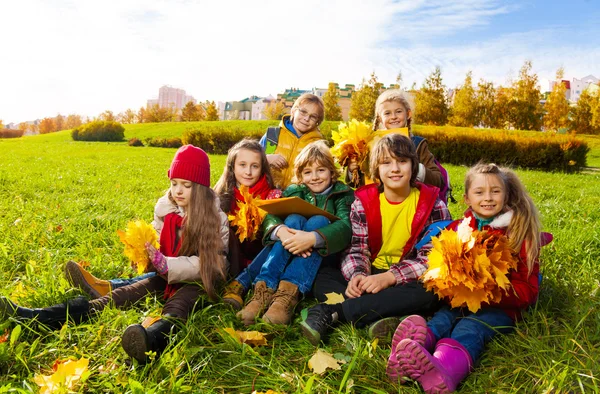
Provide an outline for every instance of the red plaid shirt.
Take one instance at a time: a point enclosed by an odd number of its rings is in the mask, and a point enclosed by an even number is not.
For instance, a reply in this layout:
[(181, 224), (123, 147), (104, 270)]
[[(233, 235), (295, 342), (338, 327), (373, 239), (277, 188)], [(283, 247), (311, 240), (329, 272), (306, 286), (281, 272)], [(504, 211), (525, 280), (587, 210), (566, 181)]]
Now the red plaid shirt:
[[(367, 220), (365, 210), (361, 201), (357, 197), (351, 207), (350, 219), (352, 226), (352, 238), (349, 247), (345, 250), (341, 265), (342, 272), (346, 280), (350, 281), (355, 275), (370, 275), (371, 271), (371, 252), (369, 248)], [(427, 261), (427, 254), (432, 247), (431, 243), (426, 244), (419, 251), (414, 247), (425, 233), (428, 226), (435, 222), (443, 220), (451, 220), (451, 216), (446, 206), (441, 200), (437, 199), (432, 210), (427, 218), (422, 230), (409, 251), (398, 263), (392, 265), (389, 270), (395, 275), (397, 285), (417, 280), (426, 270), (428, 266)]]

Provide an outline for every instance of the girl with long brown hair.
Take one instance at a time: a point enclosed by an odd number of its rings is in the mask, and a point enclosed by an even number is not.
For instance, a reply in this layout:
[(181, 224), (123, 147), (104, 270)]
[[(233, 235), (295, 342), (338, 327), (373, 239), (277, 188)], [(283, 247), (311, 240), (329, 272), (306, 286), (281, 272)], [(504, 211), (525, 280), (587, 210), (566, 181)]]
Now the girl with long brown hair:
[(149, 295), (163, 294), (166, 301), (162, 310), (162, 318), (147, 327), (137, 324), (128, 326), (122, 337), (122, 346), (129, 355), (141, 363), (146, 362), (146, 353), (150, 351), (160, 353), (168, 345), (168, 334), (176, 329), (176, 322), (184, 322), (193, 310), (197, 299), (204, 293), (212, 300), (216, 300), (216, 287), (226, 276), (227, 266), (226, 255), (228, 246), (229, 228), (227, 217), (220, 208), (219, 199), (210, 187), (210, 163), (205, 151), (187, 144), (178, 150), (168, 172), (171, 185), (169, 191), (159, 199), (155, 207), (153, 226), (160, 235), (160, 251), (148, 243), (146, 247), (150, 261), (149, 269), (158, 273), (154, 276), (144, 279), (133, 284), (115, 289), (105, 296), (89, 301), (82, 297), (49, 308), (31, 309), (19, 307), (6, 298), (0, 298), (0, 314), (12, 315), (24, 320), (34, 319), (43, 324), (58, 327), (69, 317), (76, 322), (85, 321), (92, 312), (99, 312), (111, 303), (120, 308), (126, 308)]

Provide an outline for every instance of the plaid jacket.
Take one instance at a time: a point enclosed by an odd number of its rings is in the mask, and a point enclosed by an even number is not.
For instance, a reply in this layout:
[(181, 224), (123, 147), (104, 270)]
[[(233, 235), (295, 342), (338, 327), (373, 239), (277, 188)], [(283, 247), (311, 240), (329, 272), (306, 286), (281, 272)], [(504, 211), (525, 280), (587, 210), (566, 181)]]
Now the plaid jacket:
[[(403, 256), (399, 262), (391, 266), (389, 270), (395, 275), (397, 285), (416, 280), (427, 270), (427, 255), (433, 244), (428, 243), (418, 250), (414, 247), (424, 235), (428, 226), (437, 221), (450, 220), (451, 216), (445, 204), (437, 198), (437, 188), (430, 187), (418, 183), (418, 187), (421, 191), (414, 221), (422, 217), (422, 223), (413, 223), (412, 228), (422, 228), (417, 236), (412, 236), (405, 247)], [(355, 275), (371, 275), (371, 262), (376, 256), (377, 251), (372, 251), (373, 240), (369, 241), (369, 226), (364, 206), (374, 206), (379, 207), (379, 194), (370, 193), (370, 197), (365, 201), (366, 192), (361, 194), (364, 201), (360, 201), (361, 189), (356, 192), (357, 197), (351, 207), (350, 219), (352, 226), (352, 239), (349, 247), (345, 250), (341, 265), (342, 272), (346, 280), (350, 281)], [(368, 185), (363, 188), (376, 187), (375, 185)]]

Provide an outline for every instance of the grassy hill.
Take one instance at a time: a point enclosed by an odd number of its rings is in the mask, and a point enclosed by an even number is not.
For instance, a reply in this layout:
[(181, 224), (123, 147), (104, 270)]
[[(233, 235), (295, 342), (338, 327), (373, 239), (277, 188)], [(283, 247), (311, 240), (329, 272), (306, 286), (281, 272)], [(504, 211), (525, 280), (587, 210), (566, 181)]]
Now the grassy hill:
[[(125, 311), (108, 308), (85, 324), (64, 326), (60, 331), (48, 331), (24, 324), (19, 335), (14, 321), (0, 321), (0, 329), (14, 338), (0, 345), (0, 391), (35, 392), (34, 375), (49, 374), (56, 359), (88, 357), (90, 373), (79, 387), (84, 392), (160, 392), (249, 393), (254, 390), (288, 392), (420, 393), (419, 386), (410, 383), (400, 387), (389, 382), (384, 372), (390, 345), (371, 343), (365, 331), (346, 324), (335, 329), (323, 349), (356, 362), (345, 363), (340, 370), (315, 376), (306, 365), (315, 350), (300, 334), (297, 322), (288, 327), (273, 327), (261, 324), (250, 328), (269, 333), (269, 345), (256, 348), (240, 345), (222, 333), (225, 327), (243, 328), (233, 312), (221, 304), (208, 305), (195, 313), (162, 358), (147, 366), (131, 365), (120, 345), (120, 336), (127, 326), (159, 311), (160, 299), (148, 298), (132, 309)], [(72, 141), (67, 130), (55, 134), (0, 141), (0, 294), (33, 308), (61, 302), (81, 293), (69, 286), (62, 273), (66, 260), (89, 261), (91, 273), (104, 279), (132, 275), (116, 233), (134, 218), (151, 220), (154, 203), (169, 186), (166, 174), (175, 149), (129, 147), (126, 143), (93, 143)], [(541, 270), (544, 276), (538, 305), (529, 312), (515, 334), (493, 341), (478, 365), (461, 386), (461, 392), (600, 392), (598, 361), (600, 357), (600, 265), (600, 193), (600, 175), (547, 173), (536, 171), (517, 171), (532, 195), (542, 215), (545, 230), (554, 233), (555, 241), (543, 250)], [(126, 125), (126, 137), (177, 136), (192, 124)], [(461, 196), (465, 167), (447, 165), (457, 197)], [(225, 156), (211, 156), (211, 180), (214, 185), (224, 165)], [(466, 207), (461, 203), (450, 205), (453, 216), (458, 217)], [(593, 147), (594, 161), (599, 159), (598, 144)], [(300, 307), (313, 303), (308, 297)], [(268, 121), (255, 126), (264, 128)]]

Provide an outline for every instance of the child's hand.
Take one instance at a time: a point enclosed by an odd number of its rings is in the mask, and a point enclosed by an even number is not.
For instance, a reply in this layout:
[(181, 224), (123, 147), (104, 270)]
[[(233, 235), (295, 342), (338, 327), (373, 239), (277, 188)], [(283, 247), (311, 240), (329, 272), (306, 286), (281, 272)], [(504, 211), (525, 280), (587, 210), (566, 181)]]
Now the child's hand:
[(267, 154), (267, 160), (269, 163), (269, 165), (277, 169), (282, 169), (288, 166), (287, 160), (281, 155), (279, 154)]
[(348, 167), (349, 172), (352, 172), (358, 169), (358, 163), (355, 157), (351, 157), (349, 162)]
[(312, 248), (316, 242), (316, 235), (312, 232), (308, 232), (300, 230), (289, 229), (288, 231), (292, 233), (292, 237), (282, 241), (283, 247), (291, 253), (297, 255), (302, 255), (302, 257), (306, 257), (310, 256)]
[(363, 292), (360, 287), (361, 287), (361, 283), (368, 277), (364, 275), (356, 275), (356, 276), (352, 278), (349, 282), (345, 293), (348, 298), (356, 298), (361, 296)]
[(375, 294), (383, 290), (396, 284), (396, 280), (394, 274), (388, 271), (388, 272), (373, 275), (366, 277), (366, 279), (360, 283), (360, 288), (363, 292)]
[(149, 243), (145, 243), (146, 250), (148, 254), (149, 259), (152, 264), (156, 269), (159, 274), (164, 275), (168, 273), (168, 267), (166, 257), (162, 253)]
[(283, 225), (282, 224), (277, 231), (276, 236), (282, 243), (293, 236), (293, 233), (288, 230), (290, 230), (287, 226)]

